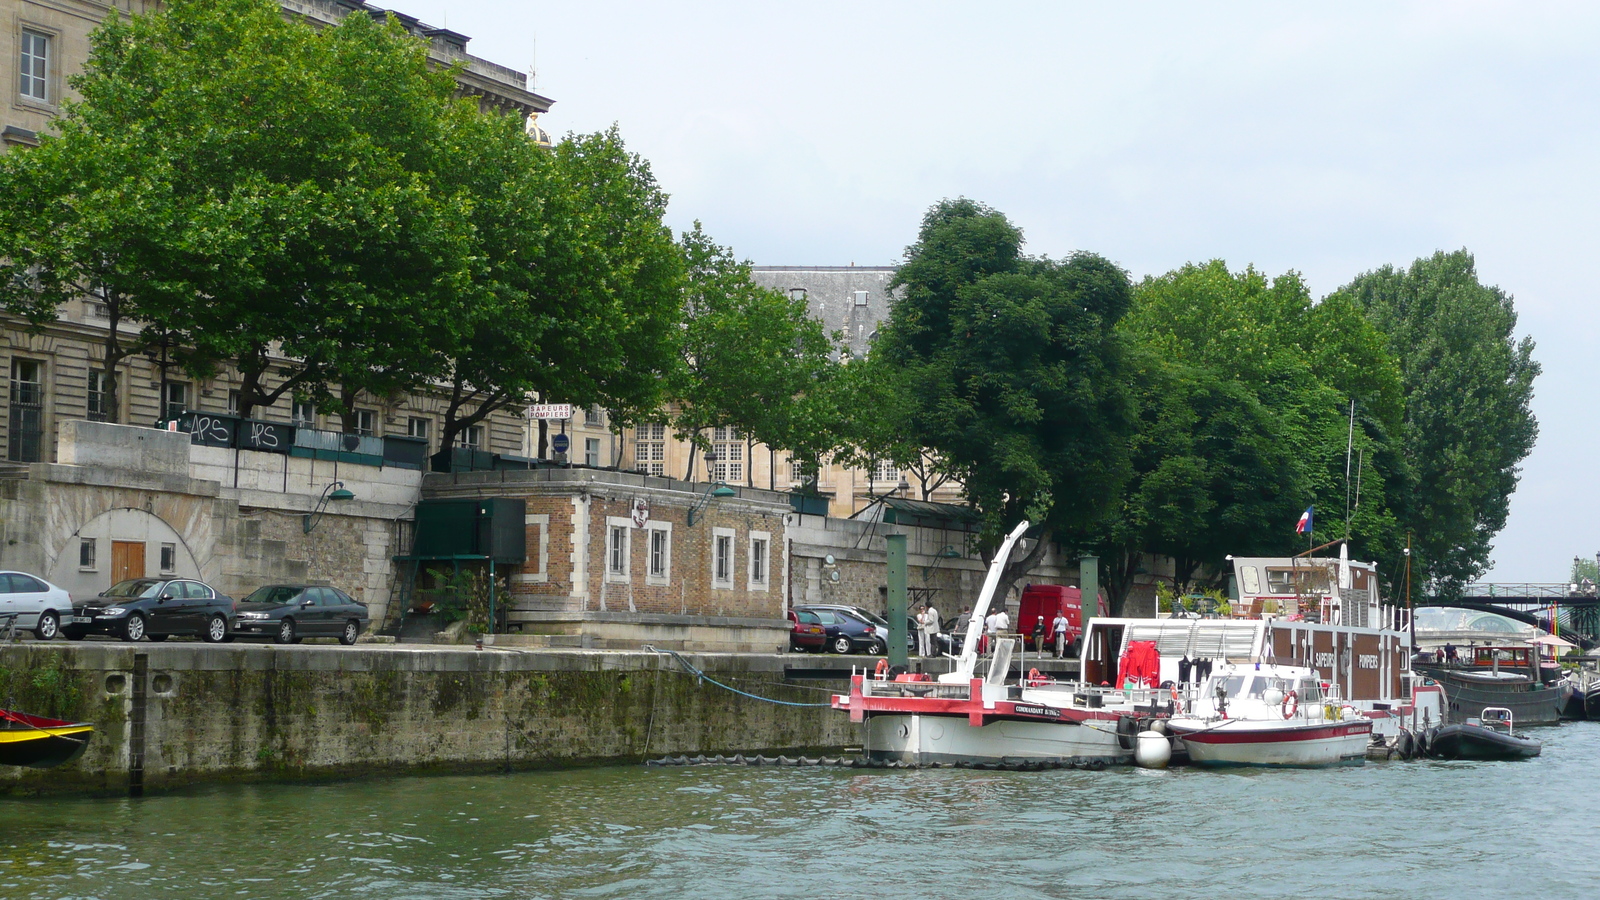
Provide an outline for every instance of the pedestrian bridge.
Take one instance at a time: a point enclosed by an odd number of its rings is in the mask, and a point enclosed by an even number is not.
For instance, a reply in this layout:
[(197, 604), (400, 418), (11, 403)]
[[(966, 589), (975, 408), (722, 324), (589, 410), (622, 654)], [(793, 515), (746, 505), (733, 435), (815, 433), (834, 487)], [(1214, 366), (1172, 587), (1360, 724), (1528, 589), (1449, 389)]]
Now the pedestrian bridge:
[(1474, 583), (1465, 586), (1459, 593), (1447, 596), (1424, 595), (1413, 599), (1416, 607), (1446, 607), (1495, 613), (1558, 635), (1588, 650), (1600, 645), (1600, 595), (1587, 585), (1580, 588), (1568, 583)]

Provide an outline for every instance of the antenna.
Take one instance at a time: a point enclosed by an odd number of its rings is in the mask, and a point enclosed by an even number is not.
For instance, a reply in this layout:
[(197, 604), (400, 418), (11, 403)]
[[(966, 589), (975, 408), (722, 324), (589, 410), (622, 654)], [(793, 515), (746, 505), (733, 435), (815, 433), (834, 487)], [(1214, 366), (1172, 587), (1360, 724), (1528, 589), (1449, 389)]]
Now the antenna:
[(1346, 482), (1346, 540), (1350, 535), (1350, 524), (1352, 512), (1351, 495), (1351, 461), (1353, 446), (1353, 437), (1354, 417), (1356, 401), (1352, 398), (1350, 403), (1349, 426), (1347, 437)]
[(536, 36), (532, 40), (532, 51), (530, 57), (530, 62), (528, 68), (528, 90), (532, 91), (536, 90), (536, 71), (537, 49), (537, 40)]

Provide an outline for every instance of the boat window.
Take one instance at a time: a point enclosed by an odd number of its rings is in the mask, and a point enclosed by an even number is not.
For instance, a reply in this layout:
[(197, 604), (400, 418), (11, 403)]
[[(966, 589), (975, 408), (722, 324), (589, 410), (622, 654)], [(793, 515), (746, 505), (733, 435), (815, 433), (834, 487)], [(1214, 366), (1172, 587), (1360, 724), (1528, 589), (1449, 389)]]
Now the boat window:
[(1257, 567), (1253, 566), (1241, 566), (1240, 569), (1243, 589), (1246, 594), (1259, 594), (1261, 590), (1259, 574)]
[(1269, 592), (1277, 594), (1302, 593), (1324, 594), (1329, 592), (1329, 582), (1327, 570), (1320, 567), (1268, 568), (1267, 575)]
[[(1231, 698), (1239, 696), (1240, 692), (1243, 687), (1246, 680), (1245, 676), (1234, 675), (1236, 676), (1227, 676), (1216, 680), (1222, 685), (1226, 697)], [(1212, 689), (1212, 693), (1215, 694), (1216, 689), (1215, 684)]]
[(1322, 701), (1320, 683), (1313, 679), (1302, 679), (1296, 692), (1301, 703), (1316, 703)]

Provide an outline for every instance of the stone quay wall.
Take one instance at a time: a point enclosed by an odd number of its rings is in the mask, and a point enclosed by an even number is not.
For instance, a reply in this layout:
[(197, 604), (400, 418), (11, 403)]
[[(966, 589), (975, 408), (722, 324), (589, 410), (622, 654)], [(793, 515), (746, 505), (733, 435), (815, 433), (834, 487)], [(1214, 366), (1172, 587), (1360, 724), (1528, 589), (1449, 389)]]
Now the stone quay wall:
[[(518, 650), (362, 645), (357, 647), (23, 642), (0, 647), (0, 697), (20, 711), (95, 724), (95, 735), (80, 759), (49, 771), (0, 766), (0, 795), (158, 791), (195, 783), (235, 780), (296, 780), (394, 773), (502, 771), (607, 762), (624, 763), (667, 755), (836, 751), (860, 743), (859, 729), (843, 714), (827, 708), (786, 706), (752, 700), (697, 680), (668, 655), (645, 652)], [(784, 666), (804, 661), (779, 655), (692, 654), (684, 657), (712, 678), (762, 696), (799, 703), (823, 703), (843, 682), (783, 683)]]

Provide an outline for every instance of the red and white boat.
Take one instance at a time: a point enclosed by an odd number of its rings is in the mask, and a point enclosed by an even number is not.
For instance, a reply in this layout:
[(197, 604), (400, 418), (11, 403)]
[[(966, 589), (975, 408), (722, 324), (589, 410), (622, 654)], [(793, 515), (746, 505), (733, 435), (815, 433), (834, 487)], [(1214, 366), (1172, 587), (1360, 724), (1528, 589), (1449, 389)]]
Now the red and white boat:
[[(1087, 625), (1080, 655), (1081, 682), (1061, 683), (1009, 673), (1029, 671), (1025, 643), (1001, 641), (983, 674), (977, 673), (979, 633), (1007, 557), (1027, 526), (1025, 521), (1009, 535), (994, 559), (971, 616), (963, 652), (948, 674), (887, 676), (887, 663), (874, 673), (854, 673), (849, 694), (834, 695), (832, 705), (863, 725), (863, 750), (869, 758), (913, 764), (1030, 764), (1093, 765), (1133, 762), (1138, 734), (1170, 716), (1195, 715), (1203, 701), (1195, 684), (1231, 665), (1293, 670), (1296, 699), (1317, 693), (1319, 703), (1306, 705), (1304, 733), (1337, 749), (1329, 751), (1300, 748), (1308, 760), (1343, 755), (1351, 742), (1363, 747), (1372, 735), (1397, 745), (1403, 730), (1415, 734), (1443, 722), (1444, 692), (1409, 670), (1412, 646), (1404, 610), (1380, 601), (1375, 566), (1339, 558), (1235, 558), (1236, 601), (1218, 614), (1146, 619), (1095, 618)], [(1202, 734), (1195, 728), (1186, 744), (1247, 743), (1248, 724), (1232, 724)], [(1313, 721), (1311, 706), (1325, 707), (1325, 697), (1340, 697), (1337, 709)], [(1286, 728), (1280, 711), (1276, 729)]]
[(1168, 729), (1182, 741), (1193, 764), (1216, 766), (1326, 766), (1364, 763), (1374, 721), (1332, 697), (1324, 697), (1317, 673), (1305, 667), (1264, 664), (1228, 664), (1218, 665), (1202, 684), (1189, 710), (1168, 720)]

